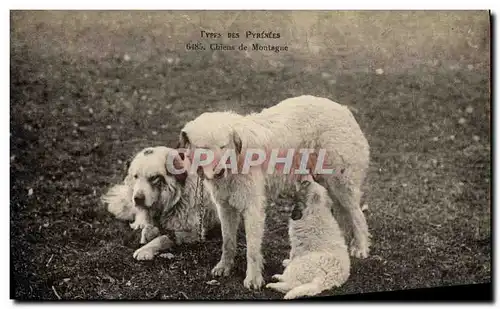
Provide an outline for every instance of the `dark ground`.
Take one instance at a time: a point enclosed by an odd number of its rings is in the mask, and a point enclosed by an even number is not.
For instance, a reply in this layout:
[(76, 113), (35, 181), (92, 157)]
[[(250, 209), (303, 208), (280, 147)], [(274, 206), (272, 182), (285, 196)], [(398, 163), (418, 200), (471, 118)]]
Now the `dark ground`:
[[(367, 218), (373, 238), (372, 254), (367, 260), (353, 260), (351, 277), (343, 287), (321, 294), (329, 295), (491, 282), (490, 193), (491, 171), (489, 73), (488, 56), (479, 61), (456, 55), (456, 66), (440, 64), (416, 66), (410, 69), (389, 71), (379, 75), (372, 70), (343, 69), (333, 77), (323, 73), (338, 69), (333, 62), (324, 61), (319, 68), (306, 70), (306, 61), (285, 59), (284, 65), (255, 69), (249, 59), (243, 60), (227, 56), (207, 57), (170, 49), (160, 44), (140, 60), (125, 61), (119, 48), (95, 58), (51, 47), (51, 36), (57, 37), (49, 23), (36, 23), (36, 41), (32, 32), (17, 31), (15, 25), (23, 24), (23, 15), (18, 13), (11, 35), (11, 107), (10, 111), (11, 153), (11, 281), (16, 299), (57, 299), (55, 292), (63, 299), (222, 299), (282, 298), (280, 294), (265, 289), (260, 292), (249, 292), (242, 285), (245, 274), (245, 244), (240, 244), (234, 276), (220, 280), (220, 287), (206, 284), (211, 278), (209, 272), (220, 256), (220, 240), (178, 249), (171, 260), (159, 258), (151, 262), (135, 262), (128, 227), (107, 214), (98, 199), (106, 189), (124, 176), (123, 162), (142, 147), (161, 144), (174, 146), (180, 128), (203, 111), (230, 107), (238, 111), (258, 111), (288, 97), (303, 94), (326, 96), (351, 107), (371, 145), (372, 161), (365, 189), (364, 203), (369, 205)], [(287, 201), (283, 199), (268, 209), (268, 222), (263, 250), (266, 260), (264, 274), (266, 281), (282, 268), (279, 262), (289, 253), (286, 238)], [(133, 40), (151, 40), (135, 33), (121, 33)], [(166, 58), (167, 54), (180, 59), (177, 63)], [(91, 36), (92, 31), (81, 31), (78, 35)]]

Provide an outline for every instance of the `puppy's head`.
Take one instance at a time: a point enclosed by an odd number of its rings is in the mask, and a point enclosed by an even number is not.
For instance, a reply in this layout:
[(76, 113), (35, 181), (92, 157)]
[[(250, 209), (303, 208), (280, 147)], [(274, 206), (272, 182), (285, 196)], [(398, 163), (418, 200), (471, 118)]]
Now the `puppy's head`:
[(187, 176), (187, 172), (177, 172), (173, 167), (180, 171), (183, 165), (183, 155), (173, 149), (165, 147), (151, 147), (144, 149), (135, 155), (129, 166), (125, 182), (129, 187), (132, 192), (131, 197), (132, 202), (136, 207), (143, 208), (151, 208), (157, 205), (163, 207), (167, 205), (174, 205), (180, 198), (180, 191), (184, 181)]
[(213, 112), (211, 113), (204, 113), (197, 118), (187, 123), (181, 131), (178, 147), (189, 149), (190, 157), (191, 161), (198, 167), (196, 171), (199, 175), (203, 174), (207, 180), (224, 178), (229, 174), (225, 165), (232, 160), (237, 167), (237, 157), (241, 154), (242, 148), (242, 141), (238, 133), (234, 130), (233, 125), (242, 118), (242, 116), (231, 112)]
[(308, 179), (297, 183), (296, 184), (295, 205), (292, 211), (291, 215), (291, 219), (295, 221), (304, 218), (306, 218), (313, 213), (316, 208), (320, 207), (324, 207), (326, 200), (326, 189), (322, 186), (316, 182)]

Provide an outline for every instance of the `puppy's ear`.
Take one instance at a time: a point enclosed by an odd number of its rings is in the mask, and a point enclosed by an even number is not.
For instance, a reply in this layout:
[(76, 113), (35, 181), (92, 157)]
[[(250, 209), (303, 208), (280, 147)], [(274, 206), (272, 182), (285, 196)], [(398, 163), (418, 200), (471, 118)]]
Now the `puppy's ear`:
[(186, 132), (185, 131), (181, 131), (180, 135), (179, 142), (176, 148), (188, 148), (190, 144), (191, 144)]
[(319, 194), (315, 192), (314, 192), (311, 198), (311, 202), (314, 204), (317, 204), (321, 202), (321, 198), (320, 194)]
[(304, 189), (308, 188), (311, 184), (312, 183), (308, 180), (303, 180), (301, 183), (301, 187)]
[(232, 138), (235, 148), (236, 154), (240, 154), (242, 150), (242, 141), (240, 137), (236, 131), (233, 131), (232, 134)]

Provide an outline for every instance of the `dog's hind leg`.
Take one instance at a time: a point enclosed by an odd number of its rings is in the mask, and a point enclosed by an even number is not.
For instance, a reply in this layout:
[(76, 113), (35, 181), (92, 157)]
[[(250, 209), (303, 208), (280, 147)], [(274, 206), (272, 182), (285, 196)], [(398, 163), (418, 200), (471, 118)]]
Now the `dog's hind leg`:
[(222, 252), (221, 258), (217, 265), (212, 270), (212, 275), (217, 276), (228, 276), (233, 266), (236, 253), (237, 237), (237, 232), (241, 216), (240, 211), (226, 204), (219, 207), (219, 213), (221, 224), (221, 229), (223, 241)]
[(308, 296), (313, 296), (318, 294), (322, 292), (324, 289), (322, 286), (323, 279), (318, 277), (312, 281), (312, 282), (301, 285), (298, 286), (288, 291), (284, 297), (284, 299), (294, 299), (299, 297)]
[(335, 197), (347, 213), (350, 219), (354, 237), (350, 246), (350, 251), (351, 255), (360, 258), (365, 258), (369, 255), (370, 237), (365, 216), (360, 207), (361, 193), (359, 186), (357, 186), (348, 181), (344, 182), (332, 177), (325, 179), (323, 186), (324, 185), (333, 201)]

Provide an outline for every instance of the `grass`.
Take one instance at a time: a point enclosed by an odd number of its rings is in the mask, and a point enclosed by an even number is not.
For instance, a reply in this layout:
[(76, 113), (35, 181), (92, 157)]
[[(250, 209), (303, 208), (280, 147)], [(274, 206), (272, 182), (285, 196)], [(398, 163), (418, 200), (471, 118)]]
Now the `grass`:
[[(448, 61), (430, 61), (423, 50), (418, 65), (384, 67), (384, 74), (378, 75), (364, 63), (364, 55), (349, 55), (342, 59), (349, 66), (339, 69), (337, 61), (322, 60), (320, 67), (304, 58), (283, 56), (280, 64), (219, 53), (189, 54), (176, 47), (166, 47), (158, 38), (156, 17), (140, 29), (127, 28), (128, 17), (122, 17), (121, 29), (99, 24), (103, 32), (98, 32), (91, 22), (83, 23), (80, 14), (50, 19), (54, 13), (18, 13), (12, 14), (10, 127), (11, 133), (11, 278), (14, 299), (83, 299), (274, 299), (283, 296), (265, 289), (259, 292), (249, 292), (241, 285), (245, 275), (245, 246), (241, 238), (233, 277), (220, 280), (220, 286), (206, 284), (211, 278), (209, 272), (220, 256), (221, 239), (215, 236), (207, 243), (179, 248), (172, 259), (159, 258), (150, 262), (136, 262), (132, 257), (138, 238), (125, 224), (113, 219), (100, 204), (99, 198), (109, 186), (121, 180), (124, 175), (124, 161), (141, 148), (156, 144), (175, 145), (180, 127), (203, 111), (231, 108), (239, 112), (258, 111), (292, 95), (309, 94), (328, 97), (351, 107), (371, 145), (372, 161), (365, 188), (364, 202), (369, 205), (367, 218), (373, 238), (372, 255), (366, 260), (353, 260), (351, 277), (343, 287), (321, 294), (330, 295), (486, 282), (491, 282), (491, 196), (489, 56), (465, 51), (458, 41), (448, 50)], [(280, 262), (288, 253), (286, 226), (290, 201), (281, 197), (268, 210), (266, 234), (263, 249), (266, 261), (264, 273), (266, 281), (281, 269)], [(119, 42), (109, 49), (100, 41), (108, 38)], [(132, 61), (123, 61), (123, 53), (132, 55)], [(142, 50), (136, 43), (142, 41), (148, 46)], [(178, 57), (181, 61), (170, 63), (169, 57)], [(76, 25), (65, 32), (63, 25)], [(384, 41), (387, 50), (394, 42)], [(404, 54), (393, 63), (406, 59)], [(376, 58), (383, 62), (391, 57)]]

